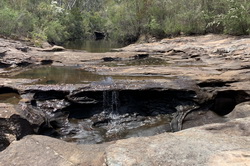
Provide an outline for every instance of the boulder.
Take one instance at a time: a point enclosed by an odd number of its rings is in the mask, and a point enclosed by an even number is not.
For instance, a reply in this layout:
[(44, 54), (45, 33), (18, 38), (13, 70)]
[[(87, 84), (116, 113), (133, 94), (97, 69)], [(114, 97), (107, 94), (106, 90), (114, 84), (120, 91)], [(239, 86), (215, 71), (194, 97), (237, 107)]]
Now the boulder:
[(250, 102), (243, 102), (245, 103), (238, 104), (230, 114), (226, 115), (227, 118), (232, 119), (241, 118), (250, 117)]
[(33, 136), (28, 136), (23, 139), (19, 141), (15, 141), (4, 151), (0, 153), (0, 165), (9, 165), (22, 166), (26, 165), (43, 166), (47, 165), (62, 166), (75, 166), (79, 165), (100, 166), (104, 163), (104, 158), (105, 148), (110, 144), (94, 145), (79, 145), (72, 143), (67, 143), (63, 141), (49, 137), (43, 136), (31, 135)]

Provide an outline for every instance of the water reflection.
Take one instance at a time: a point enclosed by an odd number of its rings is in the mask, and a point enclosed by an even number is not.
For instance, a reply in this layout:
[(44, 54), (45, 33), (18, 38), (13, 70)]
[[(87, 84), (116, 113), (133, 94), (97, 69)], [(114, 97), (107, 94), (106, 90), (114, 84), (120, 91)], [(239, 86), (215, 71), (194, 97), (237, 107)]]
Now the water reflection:
[(37, 68), (32, 70), (26, 71), (15, 76), (13, 77), (16, 78), (20, 78), (35, 79), (39, 79), (39, 81), (35, 83), (40, 84), (75, 84), (88, 83), (90, 82), (104, 80), (105, 76), (100, 75), (89, 72), (85, 70), (74, 67), (64, 67), (46, 66), (48, 67)]
[(106, 40), (75, 40), (77, 41), (72, 41), (65, 44), (64, 47), (68, 49), (85, 50), (89, 52), (107, 52), (114, 48), (119, 48), (124, 47), (124, 44), (121, 44), (117, 42)]
[(94, 84), (101, 85), (108, 85), (112, 84), (114, 80), (139, 80), (158, 79), (167, 79), (166, 77), (160, 76), (140, 76), (134, 75), (136, 76), (131, 76), (121, 75), (123, 76), (115, 75), (112, 76), (108, 75), (99, 75), (95, 73), (87, 71), (86, 70), (75, 67), (69, 67), (47, 66), (45, 67), (37, 68), (23, 72), (11, 78), (17, 78), (34, 79), (38, 79), (38, 81), (34, 83), (37, 84), (77, 84), (92, 83), (92, 85), (96, 85)]
[(18, 103), (20, 100), (20, 96), (16, 93), (2, 93), (4, 94), (0, 94), (0, 103), (7, 103), (14, 104), (18, 104)]

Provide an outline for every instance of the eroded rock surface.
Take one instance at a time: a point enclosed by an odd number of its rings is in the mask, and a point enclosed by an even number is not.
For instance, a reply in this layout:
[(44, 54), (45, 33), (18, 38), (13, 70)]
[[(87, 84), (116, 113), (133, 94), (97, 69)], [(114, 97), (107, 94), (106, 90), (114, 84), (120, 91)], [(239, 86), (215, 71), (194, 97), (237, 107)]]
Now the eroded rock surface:
[(212, 124), (201, 127), (189, 129), (174, 133), (166, 133), (151, 137), (131, 138), (114, 142), (97, 145), (78, 145), (47, 137), (41, 136), (28, 136), (21, 140), (13, 142), (6, 150), (0, 153), (0, 165), (34, 165), (38, 166), (47, 165), (60, 165), (64, 166), (87, 165), (98, 166), (102, 165), (111, 166), (120, 166), (124, 165), (129, 166), (135, 165), (150, 166), (162, 165), (181, 166), (191, 165), (202, 166), (206, 165), (211, 166), (224, 164), (225, 165), (248, 165), (250, 146), (249, 144), (250, 138), (249, 124), (250, 120), (249, 118), (239, 119), (220, 124)]
[[(56, 51), (51, 48), (41, 49), (30, 46), (21, 42), (1, 39), (0, 52), (0, 74), (9, 78), (0, 78), (0, 90), (11, 89), (22, 97), (16, 109), (17, 113), (30, 122), (35, 133), (47, 135), (73, 142), (84, 143), (100, 143), (125, 138), (129, 139), (98, 145), (77, 145), (41, 136), (29, 136), (12, 144), (7, 149), (0, 153), (1, 165), (30, 165), (19, 158), (27, 158), (38, 165), (48, 165), (52, 162), (58, 165), (178, 165), (216, 165), (220, 164), (228, 165), (232, 163), (245, 164), (249, 161), (249, 127), (250, 75), (250, 38), (215, 35), (208, 35), (204, 36), (182, 37), (170, 39), (164, 39), (160, 42), (141, 44), (135, 44), (116, 50), (117, 52), (93, 53), (60, 49), (60, 51)], [(34, 79), (10, 78), (18, 73), (35, 68), (41, 65), (71, 66), (101, 75), (106, 79), (96, 81), (78, 82), (74, 84), (53, 84), (53, 80), (38, 84), (43, 78)], [(4, 113), (2, 138), (6, 141), (2, 149), (21, 137), (13, 131), (18, 127), (14, 125), (13, 130), (9, 131), (12, 123), (11, 110), (8, 115)], [(31, 154), (25, 150), (34, 151), (36, 146), (39, 150), (32, 153), (33, 157), (26, 157)], [(97, 159), (89, 156), (94, 153), (98, 154)], [(205, 125), (203, 127), (191, 128), (192, 127)], [(162, 133), (172, 131), (177, 133)], [(143, 138), (128, 138), (139, 136)], [(38, 157), (41, 153), (46, 155)], [(63, 152), (62, 147), (67, 147)], [(183, 129), (187, 129), (180, 132), (176, 132)], [(22, 149), (20, 154), (18, 149)]]

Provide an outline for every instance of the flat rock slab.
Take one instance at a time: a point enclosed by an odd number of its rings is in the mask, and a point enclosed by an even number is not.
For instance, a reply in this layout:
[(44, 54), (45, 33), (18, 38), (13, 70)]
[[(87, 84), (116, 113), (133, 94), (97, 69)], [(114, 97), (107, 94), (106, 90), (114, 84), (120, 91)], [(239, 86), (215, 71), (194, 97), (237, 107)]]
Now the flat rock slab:
[[(250, 38), (238, 37), (219, 35), (206, 35), (202, 36), (181, 37), (170, 39), (164, 39), (160, 42), (141, 44), (133, 44), (118, 50), (121, 52), (94, 53), (90, 53), (82, 51), (64, 50), (57, 52), (44, 52), (38, 48), (32, 47), (26, 52), (22, 52), (19, 48), (27, 47), (24, 43), (8, 40), (0, 39), (2, 43), (2, 50), (5, 51), (7, 50), (5, 58), (1, 61), (5, 67), (5, 65), (29, 65), (29, 63), (36, 64), (43, 64), (49, 62), (49, 64), (56, 65), (77, 66), (102, 75), (117, 76), (161, 76), (163, 79), (156, 80), (156, 82), (169, 81), (170, 79), (177, 80), (181, 77), (185, 79), (192, 80), (198, 83), (225, 83), (232, 84), (230, 83), (249, 82), (250, 76), (250, 50), (249, 48)], [(142, 60), (146, 60), (147, 58), (162, 62), (158, 64), (153, 62), (141, 61)], [(105, 59), (114, 60), (110, 62), (105, 62)], [(241, 87), (250, 87), (245, 84)], [(53, 50), (52, 46), (49, 50)]]

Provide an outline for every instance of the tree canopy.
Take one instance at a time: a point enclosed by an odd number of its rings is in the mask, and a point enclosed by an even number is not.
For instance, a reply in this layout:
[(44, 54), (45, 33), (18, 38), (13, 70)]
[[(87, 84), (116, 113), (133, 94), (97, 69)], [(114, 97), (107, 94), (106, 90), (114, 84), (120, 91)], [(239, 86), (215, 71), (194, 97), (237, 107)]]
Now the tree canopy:
[(218, 33), (222, 33), (234, 35), (246, 35), (250, 34), (250, 1), (246, 0), (154, 0), (1, 0), (0, 7), (0, 35), (12, 37), (26, 37), (31, 39), (38, 44), (42, 41), (46, 40), (52, 43), (61, 44), (69, 40), (90, 38), (96, 30), (106, 33), (108, 37), (119, 42), (132, 42), (137, 40), (140, 36), (144, 35), (153, 36), (159, 38), (183, 34), (190, 35), (195, 34)]

